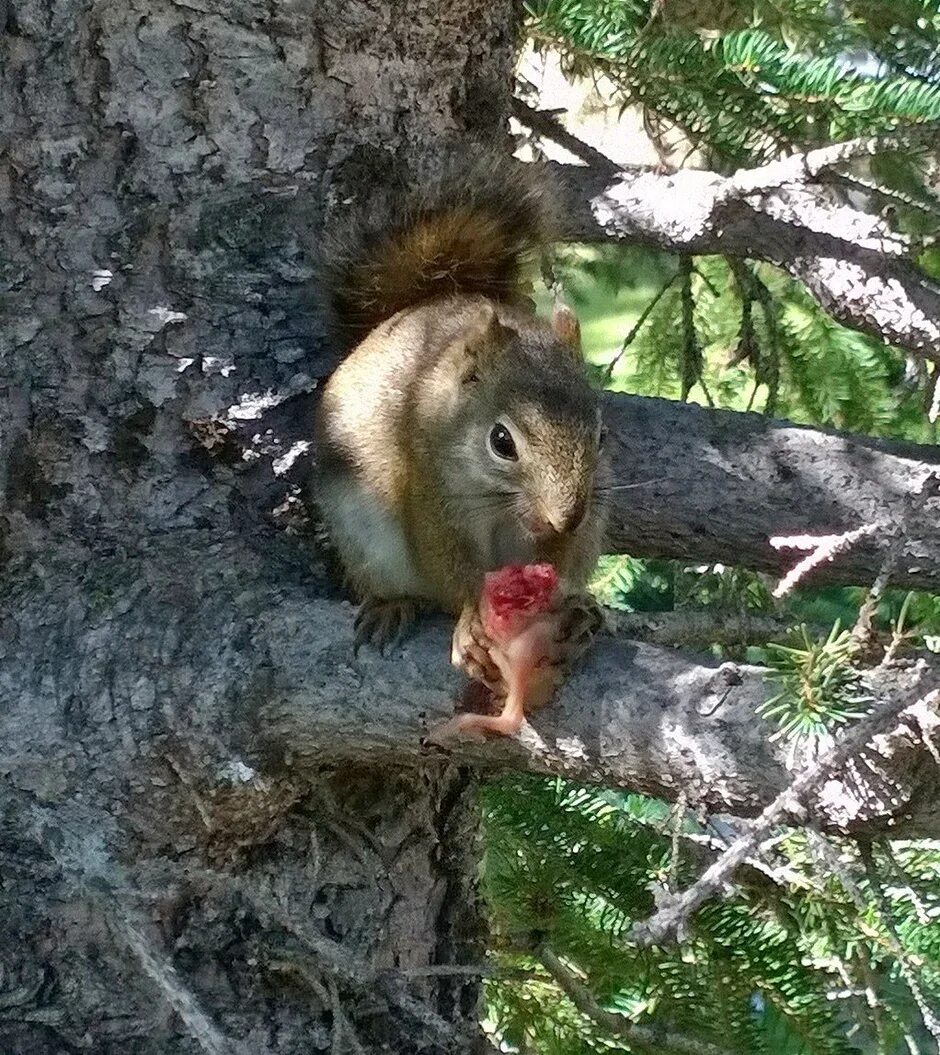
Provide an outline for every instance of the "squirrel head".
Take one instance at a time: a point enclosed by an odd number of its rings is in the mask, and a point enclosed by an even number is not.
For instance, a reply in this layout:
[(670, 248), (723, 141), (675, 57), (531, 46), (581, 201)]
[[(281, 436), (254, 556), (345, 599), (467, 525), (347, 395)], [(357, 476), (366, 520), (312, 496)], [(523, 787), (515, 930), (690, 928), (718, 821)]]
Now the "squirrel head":
[[(588, 382), (581, 353), (577, 322), (569, 311), (556, 312), (551, 325), (515, 308), (483, 301), (462, 319), (459, 333), (450, 341), (439, 367), (449, 383), (448, 395), (438, 403), (440, 449), (428, 451), (461, 524), (480, 539), (505, 530), (519, 542), (547, 555), (572, 536), (586, 519), (595, 514), (595, 479), (601, 463), (602, 431), (598, 396)], [(511, 541), (509, 551), (500, 549), (501, 560), (513, 556)]]

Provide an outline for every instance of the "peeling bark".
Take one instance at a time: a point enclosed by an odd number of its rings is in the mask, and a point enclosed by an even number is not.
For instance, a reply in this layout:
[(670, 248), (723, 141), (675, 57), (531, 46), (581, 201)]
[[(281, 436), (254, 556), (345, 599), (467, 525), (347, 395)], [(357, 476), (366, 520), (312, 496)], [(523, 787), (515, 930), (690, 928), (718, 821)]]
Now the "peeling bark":
[(590, 169), (560, 166), (572, 191), (569, 204), (571, 238), (584, 241), (627, 240), (685, 254), (722, 254), (775, 263), (805, 285), (825, 310), (841, 323), (940, 363), (940, 286), (906, 258), (910, 246), (879, 217), (861, 212), (844, 203), (831, 187), (821, 185), (762, 187), (749, 193), (740, 172), (731, 178), (701, 170), (682, 170), (666, 176), (649, 172), (621, 173), (614, 178)]
[[(271, 474), (271, 458), (290, 455), (270, 440), (264, 462), (241, 457), (224, 419), (252, 426), (266, 443), (256, 409), (311, 390), (332, 364), (302, 242), (313, 240), (334, 204), (414, 165), (431, 163), (467, 134), (499, 139), (508, 113), (516, 17), (508, 0), (392, 2), (174, 0), (14, 0), (0, 6), (0, 525), (4, 605), (0, 756), (0, 1050), (23, 1054), (330, 1051), (344, 1018), (369, 1052), (445, 1053), (473, 1049), (479, 984), (471, 978), (423, 978), (400, 989), (375, 970), (478, 959), (483, 927), (473, 887), (477, 867), (475, 786), (468, 772), (439, 762), (422, 772), (346, 767), (340, 772), (249, 769), (226, 741), (236, 722), (203, 674), (217, 660), (234, 673), (251, 629), (223, 612), (239, 592), (240, 569), (216, 566), (233, 589), (194, 588), (187, 565), (209, 571), (219, 539), (245, 539), (246, 570), (269, 538), (258, 527), (281, 480)], [(22, 697), (16, 669), (32, 654), (43, 691)], [(329, 956), (334, 945), (365, 968), (344, 972)], [(155, 549), (172, 540), (180, 560), (160, 562)], [(264, 676), (252, 666), (235, 696)]]

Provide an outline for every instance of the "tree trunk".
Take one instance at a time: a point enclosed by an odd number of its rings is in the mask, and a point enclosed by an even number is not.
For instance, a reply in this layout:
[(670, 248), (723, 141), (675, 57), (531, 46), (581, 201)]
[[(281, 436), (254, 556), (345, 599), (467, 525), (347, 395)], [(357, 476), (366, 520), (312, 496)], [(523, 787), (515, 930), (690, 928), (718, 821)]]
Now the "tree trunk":
[[(274, 530), (299, 500), (278, 472), (301, 452), (277, 433), (331, 365), (301, 243), (317, 233), (333, 204), (443, 152), (451, 139), (502, 136), (508, 111), (515, 27), (510, 0), (335, 1), (273, 0), (263, 5), (211, 0), (14, 0), (0, 9), (0, 122), (2, 460), (3, 591), (0, 690), (0, 885), (4, 918), (0, 943), (0, 1051), (40, 1052), (456, 1052), (475, 1048), (476, 980), (422, 977), (421, 967), (477, 960), (483, 930), (472, 883), (478, 863), (474, 784), (466, 772), (436, 759), (410, 768), (329, 769), (271, 748), (244, 705), (266, 687), (265, 657), (254, 647), (251, 614), (226, 608), (242, 577), (278, 589), (326, 590), (311, 548)], [(240, 674), (230, 697), (216, 698), (189, 646), (211, 624), (219, 636), (202, 644)], [(226, 422), (244, 424), (275, 408), (246, 458), (229, 440)]]

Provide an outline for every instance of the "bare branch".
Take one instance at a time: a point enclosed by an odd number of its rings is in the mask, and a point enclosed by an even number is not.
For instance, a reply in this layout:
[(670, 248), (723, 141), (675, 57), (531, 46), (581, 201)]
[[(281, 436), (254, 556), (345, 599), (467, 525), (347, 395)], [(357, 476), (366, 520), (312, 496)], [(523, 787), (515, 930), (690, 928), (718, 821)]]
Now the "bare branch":
[[(598, 173), (613, 178), (622, 168), (601, 152), (569, 132), (551, 111), (539, 110), (530, 106), (515, 96), (511, 102), (511, 114), (538, 135), (549, 139), (582, 160)], [(635, 171), (649, 171), (648, 167), (636, 166)]]
[[(682, 558), (698, 564), (712, 562), (745, 566), (782, 577), (791, 568), (792, 556), (770, 545), (770, 537), (811, 536), (814, 547), (819, 536), (842, 535), (866, 524), (884, 524), (886, 532), (902, 518), (906, 496), (917, 492), (928, 473), (940, 469), (939, 449), (804, 428), (758, 415), (713, 410), (669, 401), (609, 394), (604, 405), (614, 485), (607, 495), (612, 513), (610, 551), (642, 556)], [(928, 493), (924, 506), (911, 512), (899, 558), (891, 574), (892, 586), (940, 590), (940, 498)], [(865, 585), (875, 581), (884, 560), (886, 537), (872, 535), (814, 568), (807, 581)]]
[(915, 701), (905, 694), (883, 702), (864, 718), (860, 720), (830, 752), (803, 770), (750, 827), (702, 876), (698, 881), (678, 896), (664, 895), (659, 908), (649, 920), (636, 924), (632, 931), (632, 938), (640, 945), (660, 944), (681, 932), (692, 915), (703, 902), (716, 893), (773, 828), (789, 814), (800, 813), (811, 794), (858, 752), (876, 735), (882, 732), (909, 707), (925, 704), (932, 707), (940, 697), (940, 689), (933, 688)]

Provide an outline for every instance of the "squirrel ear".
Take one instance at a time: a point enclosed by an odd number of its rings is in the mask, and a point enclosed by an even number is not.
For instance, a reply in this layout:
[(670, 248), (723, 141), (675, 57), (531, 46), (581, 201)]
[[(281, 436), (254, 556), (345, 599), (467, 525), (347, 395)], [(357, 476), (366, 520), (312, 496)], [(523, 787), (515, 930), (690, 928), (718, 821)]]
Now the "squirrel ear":
[(551, 326), (555, 335), (561, 343), (565, 345), (580, 358), (582, 354), (581, 329), (580, 324), (572, 308), (560, 301), (556, 301), (552, 313)]
[(491, 302), (485, 302), (480, 306), (478, 314), (467, 323), (452, 345), (452, 353), (458, 362), (462, 381), (470, 381), (504, 345), (508, 331), (499, 321), (495, 307)]

